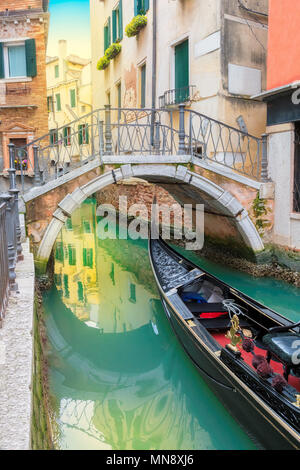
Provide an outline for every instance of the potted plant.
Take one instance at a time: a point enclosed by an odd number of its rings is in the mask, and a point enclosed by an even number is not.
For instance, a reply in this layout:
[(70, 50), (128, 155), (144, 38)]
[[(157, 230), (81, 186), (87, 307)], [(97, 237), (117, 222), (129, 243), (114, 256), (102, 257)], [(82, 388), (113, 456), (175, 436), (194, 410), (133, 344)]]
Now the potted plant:
[(137, 35), (143, 27), (144, 28), (147, 24), (147, 17), (144, 15), (136, 15), (126, 27), (125, 30), (125, 34), (129, 37), (133, 37)]

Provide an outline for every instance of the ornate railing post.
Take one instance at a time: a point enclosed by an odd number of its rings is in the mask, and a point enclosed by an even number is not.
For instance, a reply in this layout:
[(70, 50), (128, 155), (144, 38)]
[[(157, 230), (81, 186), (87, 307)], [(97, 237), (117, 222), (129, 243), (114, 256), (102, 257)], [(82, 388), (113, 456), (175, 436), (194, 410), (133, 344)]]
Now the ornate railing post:
[(10, 167), (8, 171), (10, 180), (10, 187), (9, 192), (13, 197), (12, 210), (12, 214), (14, 221), (15, 227), (14, 232), (15, 236), (16, 256), (17, 260), (20, 261), (24, 259), (22, 252), (21, 237), (21, 233), (19, 213), (19, 206), (18, 202), (19, 198), (19, 192), (21, 192), (17, 189), (16, 182), (15, 155), (15, 148), (14, 144), (9, 144), (9, 149)]
[(184, 155), (185, 153), (185, 106), (184, 104), (180, 104), (179, 107), (179, 138), (178, 155)]
[(112, 141), (111, 122), (111, 105), (105, 105), (105, 154), (108, 155), (112, 155)]
[(261, 180), (262, 182), (266, 182), (269, 180), (268, 175), (268, 136), (267, 134), (263, 134), (262, 137), (262, 151), (261, 170)]
[(160, 153), (160, 124), (159, 122), (155, 122), (154, 125), (154, 153), (155, 155), (159, 155)]
[(39, 167), (39, 147), (36, 145), (33, 146), (34, 160), (34, 186), (40, 186), (42, 185), (40, 168)]
[(9, 281), (10, 286), (10, 290), (14, 291), (18, 291), (18, 286), (16, 282), (16, 275), (15, 271), (16, 261), (16, 228), (15, 219), (13, 215), (13, 209), (15, 204), (15, 200), (13, 195), (8, 193), (2, 193), (0, 196), (0, 201), (6, 203), (6, 215), (5, 220), (7, 243), (8, 259)]
[(104, 153), (104, 139), (103, 120), (99, 120), (98, 123), (99, 142), (99, 153), (101, 164), (102, 164), (103, 157)]

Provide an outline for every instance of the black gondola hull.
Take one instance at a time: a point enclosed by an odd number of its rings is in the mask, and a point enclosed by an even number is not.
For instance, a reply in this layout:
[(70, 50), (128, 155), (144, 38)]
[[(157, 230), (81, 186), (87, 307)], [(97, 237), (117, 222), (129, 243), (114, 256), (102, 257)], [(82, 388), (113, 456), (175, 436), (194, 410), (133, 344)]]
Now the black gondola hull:
[(239, 379), (234, 377), (226, 368), (216, 362), (213, 353), (193, 335), (191, 333), (179, 316), (166, 301), (163, 295), (161, 295), (163, 306), (167, 317), (177, 337), (183, 348), (198, 369), (202, 377), (208, 385), (214, 392), (229, 412), (238, 422), (259, 448), (274, 450), (293, 450), (300, 449), (299, 440), (295, 437), (292, 429), (277, 416), (275, 415), (273, 411), (258, 399), (249, 393), (245, 387), (241, 384)]

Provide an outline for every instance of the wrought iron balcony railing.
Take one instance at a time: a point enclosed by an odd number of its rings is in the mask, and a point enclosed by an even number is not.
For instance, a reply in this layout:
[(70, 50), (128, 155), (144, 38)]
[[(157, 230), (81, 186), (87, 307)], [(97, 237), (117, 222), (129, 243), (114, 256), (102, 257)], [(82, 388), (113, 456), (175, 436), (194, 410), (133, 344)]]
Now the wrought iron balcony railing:
[(161, 108), (165, 108), (169, 106), (172, 106), (177, 105), (182, 103), (186, 103), (191, 100), (194, 94), (194, 91), (196, 87), (192, 85), (184, 87), (181, 88), (173, 89), (166, 91), (163, 95), (159, 97), (159, 107)]

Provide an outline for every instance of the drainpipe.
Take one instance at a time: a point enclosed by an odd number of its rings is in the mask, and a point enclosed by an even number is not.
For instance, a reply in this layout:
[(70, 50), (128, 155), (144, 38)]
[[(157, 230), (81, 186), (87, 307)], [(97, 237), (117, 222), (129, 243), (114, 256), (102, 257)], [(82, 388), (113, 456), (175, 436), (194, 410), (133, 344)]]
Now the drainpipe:
[(154, 143), (155, 111), (156, 105), (156, 89), (157, 67), (157, 0), (153, 0), (153, 22), (152, 27), (153, 31), (152, 46), (152, 106), (151, 129), (151, 144), (153, 147)]

